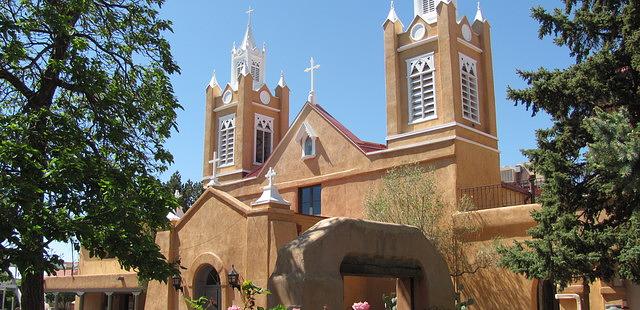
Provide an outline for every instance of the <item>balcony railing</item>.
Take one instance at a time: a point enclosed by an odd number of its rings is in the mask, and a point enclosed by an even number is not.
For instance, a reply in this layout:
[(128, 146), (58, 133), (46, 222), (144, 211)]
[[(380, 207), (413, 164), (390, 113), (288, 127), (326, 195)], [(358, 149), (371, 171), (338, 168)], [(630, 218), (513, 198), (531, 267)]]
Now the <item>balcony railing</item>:
[(458, 189), (459, 198), (463, 199), (467, 199), (473, 204), (472, 209), (479, 210), (535, 203), (535, 199), (540, 195), (540, 188), (534, 184), (528, 183), (524, 184), (510, 183), (502, 183), (498, 184), (471, 188)]

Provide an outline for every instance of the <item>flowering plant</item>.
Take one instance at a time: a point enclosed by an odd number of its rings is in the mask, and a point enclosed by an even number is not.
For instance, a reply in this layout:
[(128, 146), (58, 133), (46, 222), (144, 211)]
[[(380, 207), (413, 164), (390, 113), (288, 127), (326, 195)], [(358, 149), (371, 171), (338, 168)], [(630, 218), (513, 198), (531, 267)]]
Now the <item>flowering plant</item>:
[(355, 310), (370, 310), (370, 306), (367, 301), (359, 303), (355, 303), (352, 305), (352, 309)]
[(230, 308), (229, 306), (227, 310), (241, 310), (241, 308), (235, 305), (232, 305)]

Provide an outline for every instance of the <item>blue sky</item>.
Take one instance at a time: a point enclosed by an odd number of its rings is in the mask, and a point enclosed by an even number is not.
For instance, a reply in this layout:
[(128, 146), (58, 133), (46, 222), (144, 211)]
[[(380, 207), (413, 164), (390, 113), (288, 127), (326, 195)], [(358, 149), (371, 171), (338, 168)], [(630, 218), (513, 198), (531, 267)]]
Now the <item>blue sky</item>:
[[(253, 20), (255, 37), (259, 44), (266, 43), (268, 52), (266, 81), (271, 88), (275, 87), (282, 69), (292, 91), (291, 112), (292, 120), (305, 102), (309, 88), (309, 76), (303, 71), (308, 65), (309, 58), (313, 56), (321, 66), (316, 79), (319, 103), (362, 139), (384, 143), (386, 128), (382, 26), (389, 9), (389, 0), (313, 1), (289, 0), (168, 0), (162, 9), (163, 17), (173, 21), (174, 33), (168, 35), (175, 58), (182, 69), (182, 74), (172, 77), (175, 93), (185, 110), (179, 112), (178, 123), (179, 129), (168, 142), (168, 147), (175, 157), (175, 163), (163, 178), (177, 169), (186, 178), (201, 179), (205, 98), (203, 93), (214, 69), (220, 82), (224, 84), (229, 81), (231, 43), (241, 41), (247, 22), (246, 11), (250, 5), (255, 9)], [(539, 40), (537, 35), (538, 25), (530, 16), (530, 8), (538, 4), (548, 8), (561, 6), (561, 1), (490, 0), (481, 2), (482, 10), (492, 27), (493, 54), (499, 143), (502, 166), (525, 161), (519, 150), (535, 146), (535, 130), (550, 126), (548, 118), (542, 114), (532, 118), (530, 112), (506, 100), (507, 85), (517, 88), (526, 86), (516, 75), (516, 69), (534, 69), (542, 66), (550, 68), (564, 68), (572, 63), (565, 49), (557, 47), (549, 39)], [(395, 0), (396, 11), (406, 26), (410, 23), (413, 13), (413, 0)], [(474, 18), (476, 11), (476, 1), (458, 0), (458, 14)], [(57, 243), (53, 250), (70, 260), (69, 246)]]

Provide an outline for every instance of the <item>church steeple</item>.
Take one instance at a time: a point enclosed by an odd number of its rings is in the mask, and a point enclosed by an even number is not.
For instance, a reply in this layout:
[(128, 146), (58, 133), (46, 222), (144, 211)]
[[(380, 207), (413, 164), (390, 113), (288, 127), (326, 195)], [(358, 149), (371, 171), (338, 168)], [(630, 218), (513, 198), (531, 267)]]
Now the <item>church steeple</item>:
[(241, 179), (261, 165), (264, 164), (289, 128), (289, 99), (290, 91), (282, 74), (276, 87), (272, 91), (266, 84), (266, 46), (258, 46), (254, 37), (252, 16), (254, 9), (247, 10), (248, 20), (243, 39), (238, 46), (235, 42), (231, 51), (231, 77), (228, 84), (220, 85), (214, 73), (206, 89), (206, 111), (203, 168), (203, 184), (216, 186)]
[(430, 23), (437, 21), (437, 8), (440, 2), (450, 3), (453, 2), (454, 6), (457, 7), (457, 0), (414, 0), (414, 16), (420, 16), (426, 21)]
[[(231, 73), (231, 84), (235, 87), (237, 87), (239, 77), (250, 73), (253, 78), (253, 85), (254, 89), (260, 88), (264, 83), (266, 72), (266, 45), (261, 51), (254, 40), (253, 30), (252, 15), (255, 10), (251, 8), (246, 12), (248, 15), (248, 22), (243, 39), (239, 47), (237, 49), (234, 42), (232, 50)], [(246, 73), (242, 71), (246, 69)]]

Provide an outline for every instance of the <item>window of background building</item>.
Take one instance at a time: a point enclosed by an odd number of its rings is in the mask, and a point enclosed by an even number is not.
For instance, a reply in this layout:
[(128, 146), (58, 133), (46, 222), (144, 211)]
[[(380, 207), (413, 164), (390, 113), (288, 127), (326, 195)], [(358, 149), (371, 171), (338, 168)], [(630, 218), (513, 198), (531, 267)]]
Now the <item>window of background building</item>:
[(299, 211), (301, 214), (312, 215), (321, 215), (321, 185), (317, 185), (315, 186), (307, 187), (299, 189)]

